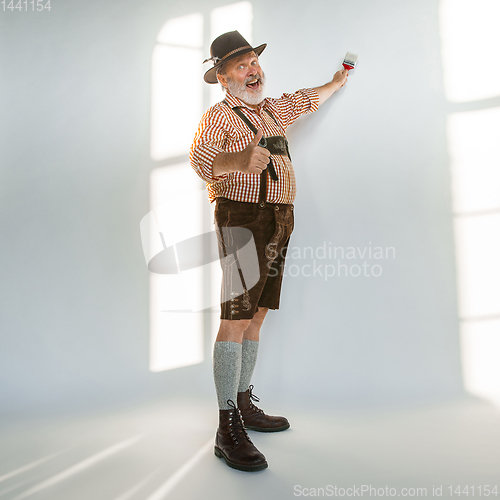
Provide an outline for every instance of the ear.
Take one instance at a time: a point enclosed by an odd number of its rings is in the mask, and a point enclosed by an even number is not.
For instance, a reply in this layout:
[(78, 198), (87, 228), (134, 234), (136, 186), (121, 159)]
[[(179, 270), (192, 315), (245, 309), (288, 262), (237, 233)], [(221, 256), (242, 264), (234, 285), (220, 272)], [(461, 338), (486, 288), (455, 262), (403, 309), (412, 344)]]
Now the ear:
[(217, 78), (220, 84), (221, 83), (226, 89), (227, 87), (227, 79), (225, 75), (221, 74), (217, 74)]

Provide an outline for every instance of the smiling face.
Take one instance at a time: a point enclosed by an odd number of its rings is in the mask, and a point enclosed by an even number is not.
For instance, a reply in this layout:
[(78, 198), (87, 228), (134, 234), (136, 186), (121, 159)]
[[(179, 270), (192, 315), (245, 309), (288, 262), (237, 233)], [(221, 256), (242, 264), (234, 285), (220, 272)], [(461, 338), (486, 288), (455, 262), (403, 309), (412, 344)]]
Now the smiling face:
[(253, 52), (249, 52), (233, 59), (224, 64), (223, 73), (219, 72), (217, 76), (219, 82), (233, 94), (244, 102), (252, 107), (256, 107), (264, 98), (264, 92), (265, 76), (259, 64), (257, 55)]

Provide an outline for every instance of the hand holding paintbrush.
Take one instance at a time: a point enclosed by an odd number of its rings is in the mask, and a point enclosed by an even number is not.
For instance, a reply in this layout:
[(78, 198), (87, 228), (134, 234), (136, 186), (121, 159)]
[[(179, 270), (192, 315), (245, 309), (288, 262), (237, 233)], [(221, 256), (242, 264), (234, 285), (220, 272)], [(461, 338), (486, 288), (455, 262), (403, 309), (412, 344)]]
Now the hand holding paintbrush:
[(335, 73), (333, 80), (339, 84), (339, 88), (343, 87), (346, 83), (349, 70), (351, 70), (355, 68), (358, 59), (358, 55), (348, 52), (347, 53), (342, 63), (344, 70), (340, 70)]
[(331, 81), (321, 86), (312, 88), (318, 93), (319, 97), (318, 105), (320, 105), (324, 102), (335, 92), (345, 85), (346, 81), (347, 81), (348, 71), (352, 70), (356, 65), (358, 59), (357, 55), (348, 52), (342, 63), (344, 69), (337, 71), (334, 75)]

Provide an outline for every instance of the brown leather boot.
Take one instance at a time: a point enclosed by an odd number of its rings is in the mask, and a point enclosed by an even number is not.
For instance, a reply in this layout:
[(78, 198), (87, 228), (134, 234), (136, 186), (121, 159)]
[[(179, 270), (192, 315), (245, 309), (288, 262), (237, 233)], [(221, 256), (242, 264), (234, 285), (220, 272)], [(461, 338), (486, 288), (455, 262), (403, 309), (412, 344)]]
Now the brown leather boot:
[(257, 471), (262, 470), (268, 467), (265, 457), (255, 446), (250, 439), (244, 427), (240, 412), (232, 400), (230, 398), (227, 402), (232, 408), (228, 410), (219, 410), (219, 426), (216, 433), (214, 452), (217, 457), (223, 458), (228, 466), (243, 471)]
[(254, 386), (250, 385), (246, 392), (238, 392), (237, 397), (237, 403), (244, 421), (244, 425), (246, 429), (264, 432), (275, 432), (288, 429), (290, 425), (288, 421), (285, 417), (277, 416), (270, 416), (264, 413), (264, 411), (254, 405), (251, 401), (259, 401), (259, 398), (255, 396), (252, 392)]

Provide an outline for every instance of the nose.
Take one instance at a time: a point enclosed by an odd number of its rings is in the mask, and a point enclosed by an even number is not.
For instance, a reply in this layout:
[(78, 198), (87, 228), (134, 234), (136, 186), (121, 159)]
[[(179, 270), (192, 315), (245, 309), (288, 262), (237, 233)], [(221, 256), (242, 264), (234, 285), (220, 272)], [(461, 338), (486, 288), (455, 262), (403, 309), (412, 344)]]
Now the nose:
[(247, 73), (247, 78), (254, 77), (256, 77), (258, 74), (260, 77), (259, 71), (255, 68), (251, 68)]

